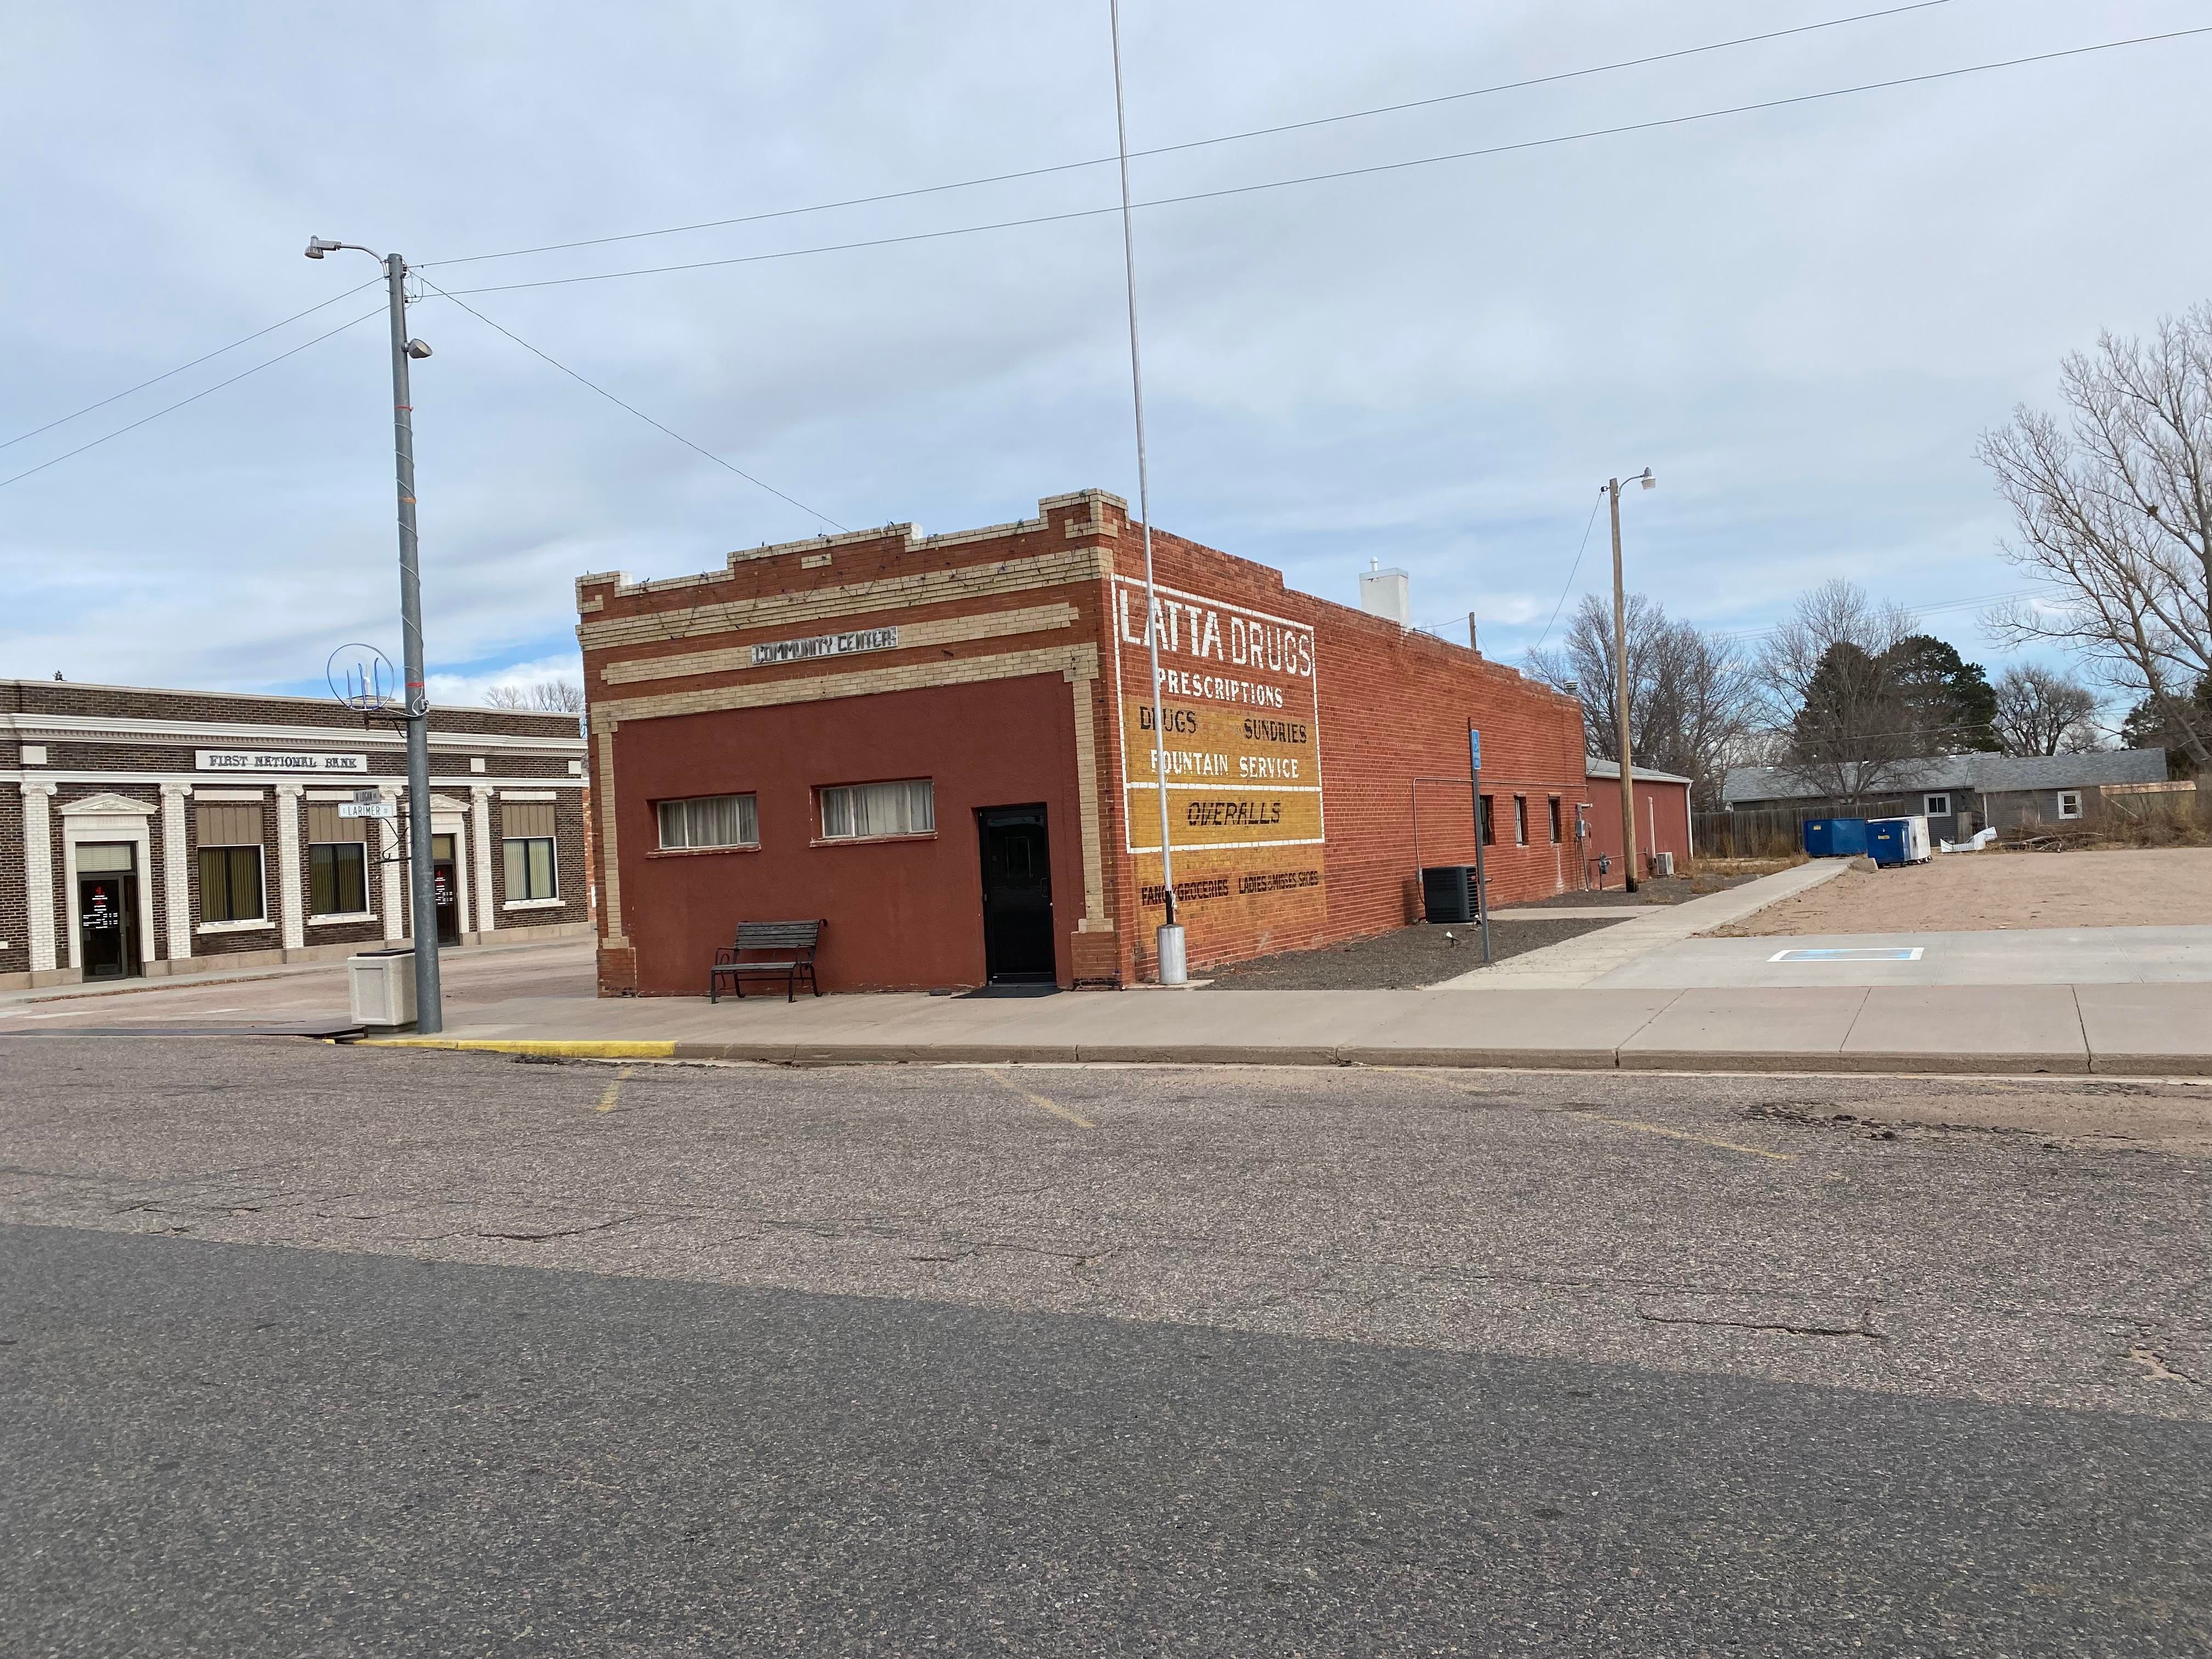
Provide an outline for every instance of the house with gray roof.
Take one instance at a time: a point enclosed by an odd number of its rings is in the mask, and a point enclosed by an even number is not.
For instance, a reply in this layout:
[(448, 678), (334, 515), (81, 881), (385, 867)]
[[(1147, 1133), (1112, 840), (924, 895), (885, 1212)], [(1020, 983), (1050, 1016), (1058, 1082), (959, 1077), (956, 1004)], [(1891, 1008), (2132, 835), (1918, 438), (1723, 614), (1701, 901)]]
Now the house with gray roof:
[(2166, 750), (2154, 748), (2021, 757), (1986, 751), (1926, 757), (1905, 763), (1891, 777), (1881, 797), (1843, 805), (1826, 796), (1819, 785), (1783, 768), (1733, 768), (1723, 783), (1723, 806), (1729, 811), (1789, 811), (1798, 817), (1927, 816), (1931, 838), (1960, 840), (1989, 825), (2009, 833), (2031, 822), (2051, 823), (2082, 817), (2096, 810), (2105, 787), (2164, 782), (2167, 775)]

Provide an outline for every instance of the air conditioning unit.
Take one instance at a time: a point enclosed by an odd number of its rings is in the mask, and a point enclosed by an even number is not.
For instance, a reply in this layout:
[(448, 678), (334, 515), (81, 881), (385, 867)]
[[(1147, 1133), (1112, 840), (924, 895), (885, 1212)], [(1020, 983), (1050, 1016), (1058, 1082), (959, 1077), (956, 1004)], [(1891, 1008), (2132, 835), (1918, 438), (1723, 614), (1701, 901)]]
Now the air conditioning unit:
[(1659, 851), (1650, 854), (1649, 860), (1650, 875), (1655, 878), (1671, 878), (1675, 874), (1674, 854), (1670, 851)]

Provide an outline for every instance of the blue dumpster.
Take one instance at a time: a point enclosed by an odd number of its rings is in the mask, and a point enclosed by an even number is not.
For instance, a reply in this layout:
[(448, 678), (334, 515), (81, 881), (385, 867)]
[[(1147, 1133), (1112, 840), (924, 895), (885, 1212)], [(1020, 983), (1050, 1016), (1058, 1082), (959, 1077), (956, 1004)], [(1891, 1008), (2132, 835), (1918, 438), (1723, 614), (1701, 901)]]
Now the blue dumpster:
[(1869, 823), (1862, 818), (1832, 818), (1829, 819), (1808, 819), (1803, 825), (1804, 848), (1808, 856), (1814, 858), (1863, 856), (1869, 850)]
[(1929, 861), (1926, 817), (1917, 816), (1872, 821), (1866, 825), (1867, 851), (1878, 866), (1888, 867)]

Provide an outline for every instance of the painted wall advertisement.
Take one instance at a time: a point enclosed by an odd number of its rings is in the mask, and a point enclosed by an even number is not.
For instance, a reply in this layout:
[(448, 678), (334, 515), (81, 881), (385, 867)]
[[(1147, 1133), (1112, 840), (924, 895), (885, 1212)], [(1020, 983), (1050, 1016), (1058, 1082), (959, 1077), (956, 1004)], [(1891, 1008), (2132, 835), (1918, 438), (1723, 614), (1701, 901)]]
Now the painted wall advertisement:
[(1137, 856), (1142, 902), (1148, 908), (1162, 903), (1160, 779), (1165, 768), (1168, 843), (1172, 847), (1181, 921), (1198, 927), (1224, 909), (1241, 910), (1263, 931), (1295, 933), (1325, 915), (1321, 855), (1325, 836), (1314, 632), (1310, 625), (1162, 586), (1149, 623), (1158, 644), (1159, 731), (1155, 732), (1146, 592), (1142, 581), (1117, 576), (1112, 584), (1127, 850)]

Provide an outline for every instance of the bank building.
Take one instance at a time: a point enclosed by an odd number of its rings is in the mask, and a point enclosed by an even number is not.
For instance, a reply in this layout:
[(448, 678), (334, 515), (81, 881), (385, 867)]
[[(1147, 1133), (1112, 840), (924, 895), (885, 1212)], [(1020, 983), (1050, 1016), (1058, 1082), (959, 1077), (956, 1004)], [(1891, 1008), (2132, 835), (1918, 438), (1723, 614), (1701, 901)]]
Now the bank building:
[[(0, 989), (174, 975), (344, 957), (412, 939), (404, 859), (404, 737), (393, 725), (368, 725), (332, 700), (0, 679)], [(590, 887), (585, 840), (586, 751), (574, 716), (439, 707), (429, 721), (437, 937), (456, 949), (513, 937), (583, 937), (589, 932)]]

